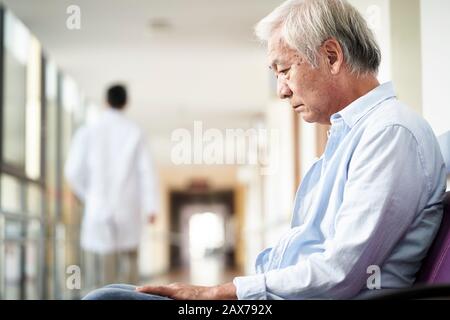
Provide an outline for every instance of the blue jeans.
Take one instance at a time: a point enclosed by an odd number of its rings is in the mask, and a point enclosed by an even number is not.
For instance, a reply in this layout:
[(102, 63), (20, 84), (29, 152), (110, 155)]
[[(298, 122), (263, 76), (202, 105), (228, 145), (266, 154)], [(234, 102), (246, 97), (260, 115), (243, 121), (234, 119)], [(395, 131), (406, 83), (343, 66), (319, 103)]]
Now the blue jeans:
[(148, 294), (143, 293), (135, 291), (136, 287), (131, 285), (121, 284), (116, 284), (112, 285), (109, 285), (91, 292), (81, 300), (173, 300), (166, 297), (156, 295)]

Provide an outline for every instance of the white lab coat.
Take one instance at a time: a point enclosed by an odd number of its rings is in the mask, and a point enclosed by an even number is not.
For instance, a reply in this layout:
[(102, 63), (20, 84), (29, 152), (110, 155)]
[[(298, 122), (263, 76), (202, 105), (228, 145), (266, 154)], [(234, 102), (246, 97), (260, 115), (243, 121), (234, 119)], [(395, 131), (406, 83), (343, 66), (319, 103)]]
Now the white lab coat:
[(95, 123), (80, 128), (74, 136), (65, 168), (65, 175), (74, 192), (85, 203), (85, 211), (82, 223), (81, 234), (81, 245), (86, 250), (98, 253), (108, 253), (136, 249), (141, 239), (141, 229), (146, 219), (157, 211), (157, 181), (143, 133), (138, 126), (128, 119), (118, 110), (108, 109), (102, 113)]

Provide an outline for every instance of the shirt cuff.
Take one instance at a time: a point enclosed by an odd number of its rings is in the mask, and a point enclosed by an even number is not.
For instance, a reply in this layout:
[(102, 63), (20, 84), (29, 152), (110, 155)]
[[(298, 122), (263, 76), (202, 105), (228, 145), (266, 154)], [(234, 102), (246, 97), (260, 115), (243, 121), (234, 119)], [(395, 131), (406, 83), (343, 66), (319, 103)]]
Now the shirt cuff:
[(234, 278), (233, 283), (235, 285), (237, 298), (240, 300), (265, 300), (267, 299), (265, 279), (265, 274), (258, 274), (252, 276), (238, 277)]

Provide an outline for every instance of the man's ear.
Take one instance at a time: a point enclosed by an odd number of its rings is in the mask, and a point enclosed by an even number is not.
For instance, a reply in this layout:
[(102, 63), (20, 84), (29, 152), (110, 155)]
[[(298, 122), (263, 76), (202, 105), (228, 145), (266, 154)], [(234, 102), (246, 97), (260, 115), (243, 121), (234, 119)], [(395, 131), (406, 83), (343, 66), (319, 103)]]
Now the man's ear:
[(337, 40), (332, 38), (325, 41), (322, 46), (322, 50), (325, 57), (325, 61), (329, 68), (331, 73), (334, 75), (336, 75), (340, 72), (344, 62), (344, 58), (343, 51), (341, 46)]

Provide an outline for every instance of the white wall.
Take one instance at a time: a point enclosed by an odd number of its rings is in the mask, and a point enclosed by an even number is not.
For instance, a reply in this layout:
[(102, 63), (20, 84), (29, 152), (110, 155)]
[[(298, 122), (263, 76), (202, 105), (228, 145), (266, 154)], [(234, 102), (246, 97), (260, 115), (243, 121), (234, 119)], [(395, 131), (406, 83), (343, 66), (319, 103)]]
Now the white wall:
[(391, 35), (390, 4), (390, 0), (349, 0), (349, 2), (357, 8), (366, 19), (369, 26), (375, 34), (377, 40), (381, 49), (382, 55), (382, 60), (378, 77), (381, 83), (391, 80)]
[(420, 114), (422, 113), (422, 106), (423, 102), (422, 95), (422, 73), (421, 42), (420, 9), (420, 0), (392, 0), (390, 8), (391, 20), (391, 72), (397, 95), (399, 99)]
[(446, 0), (421, 0), (422, 45), (423, 103), (423, 116), (429, 121), (437, 136), (450, 129), (450, 62), (449, 58), (450, 46), (450, 37), (448, 33), (450, 29), (450, 20), (448, 16), (450, 12), (450, 1)]

